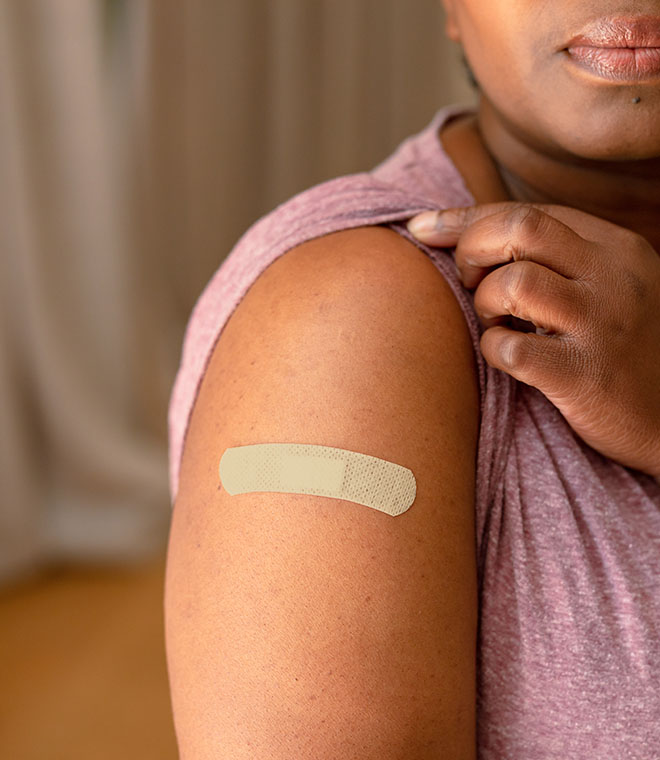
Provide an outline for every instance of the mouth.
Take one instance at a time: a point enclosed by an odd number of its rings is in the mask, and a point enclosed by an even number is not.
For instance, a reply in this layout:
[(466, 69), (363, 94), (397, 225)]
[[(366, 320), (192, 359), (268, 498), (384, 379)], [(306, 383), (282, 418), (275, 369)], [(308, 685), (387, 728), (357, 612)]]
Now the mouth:
[(660, 16), (639, 16), (631, 17), (600, 18), (591, 22), (570, 40), (563, 49), (569, 49), (573, 47), (587, 47), (600, 48), (629, 49), (660, 48)]
[(590, 23), (576, 35), (561, 49), (573, 63), (601, 78), (618, 81), (638, 82), (642, 80), (660, 76), (660, 17), (652, 16), (601, 18)]

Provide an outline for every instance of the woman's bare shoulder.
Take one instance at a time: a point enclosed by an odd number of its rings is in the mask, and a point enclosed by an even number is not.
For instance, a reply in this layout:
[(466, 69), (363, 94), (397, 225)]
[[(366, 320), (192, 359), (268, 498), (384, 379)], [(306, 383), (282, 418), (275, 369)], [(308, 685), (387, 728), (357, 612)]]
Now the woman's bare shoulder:
[[(326, 235), (290, 250), (263, 272), (235, 310), (217, 342), (199, 392), (184, 449), (180, 485), (171, 526), (166, 583), (166, 635), (175, 722), (182, 754), (223, 758), (336, 757), (357, 746), (363, 758), (426, 757), (429, 752), (469, 760), (476, 756), (476, 669), (477, 587), (474, 499), (478, 414), (478, 391), (469, 330), (449, 285), (422, 251), (390, 228), (363, 228)], [(414, 472), (417, 490), (414, 504), (397, 518), (347, 500), (304, 494), (270, 493), (227, 494), (218, 481), (218, 462), (227, 447), (266, 442), (298, 442), (337, 447), (398, 463)]]

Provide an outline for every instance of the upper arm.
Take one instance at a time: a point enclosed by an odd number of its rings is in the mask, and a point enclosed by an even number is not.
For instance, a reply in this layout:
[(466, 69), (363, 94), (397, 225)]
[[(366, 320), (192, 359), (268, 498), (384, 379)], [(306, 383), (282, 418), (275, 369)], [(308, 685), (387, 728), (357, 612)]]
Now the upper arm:
[[(451, 289), (429, 259), (411, 243), (387, 228), (358, 228), (311, 240), (281, 256), (256, 280), (227, 323), (215, 347), (195, 405), (187, 437), (169, 541), (165, 597), (167, 658), (175, 723), (182, 760), (374, 758), (383, 759), (476, 758), (476, 659), (477, 591), (474, 514), (474, 486), (478, 415), (478, 385), (469, 331)], [(227, 447), (266, 442), (313, 443), (365, 453), (408, 467), (417, 479), (417, 496), (409, 510), (397, 517), (345, 500), (303, 494), (251, 493), (229, 496), (219, 483), (218, 462)]]

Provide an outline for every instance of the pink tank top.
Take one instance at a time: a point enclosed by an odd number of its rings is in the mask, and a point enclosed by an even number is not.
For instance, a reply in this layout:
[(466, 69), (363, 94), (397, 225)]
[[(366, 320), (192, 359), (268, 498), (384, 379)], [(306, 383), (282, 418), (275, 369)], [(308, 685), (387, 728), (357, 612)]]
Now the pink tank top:
[(576, 758), (593, 760), (660, 759), (660, 484), (651, 477), (608, 460), (578, 438), (555, 407), (538, 391), (487, 365), (479, 351), (481, 329), (471, 295), (457, 279), (450, 249), (432, 249), (412, 238), (404, 222), (422, 210), (476, 204), (457, 169), (444, 150), (437, 132), (452, 115), (474, 110), (456, 103), (441, 108), (423, 131), (406, 139), (393, 154), (371, 171), (335, 178), (299, 193), (254, 223), (243, 235), (200, 295), (188, 324), (169, 409), (170, 488), (173, 504), (177, 493), (181, 455), (191, 411), (209, 359), (221, 330), (251, 285), (270, 263), (295, 245), (334, 231), (368, 225), (387, 225), (420, 248), (448, 281), (463, 311), (473, 340), (480, 391), (480, 425), (476, 480), (476, 537), (480, 605), (477, 662), (477, 735), (480, 760), (540, 760)]

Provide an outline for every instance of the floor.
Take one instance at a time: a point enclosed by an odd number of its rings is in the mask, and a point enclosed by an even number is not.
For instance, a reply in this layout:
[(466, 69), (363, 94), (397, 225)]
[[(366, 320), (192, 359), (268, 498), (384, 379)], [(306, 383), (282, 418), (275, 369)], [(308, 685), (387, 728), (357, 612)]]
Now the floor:
[(63, 566), (46, 570), (29, 579), (0, 590), (0, 758), (15, 760), (176, 760), (178, 756), (170, 706), (165, 656), (163, 602), (165, 556), (136, 569), (75, 568)]

